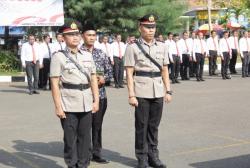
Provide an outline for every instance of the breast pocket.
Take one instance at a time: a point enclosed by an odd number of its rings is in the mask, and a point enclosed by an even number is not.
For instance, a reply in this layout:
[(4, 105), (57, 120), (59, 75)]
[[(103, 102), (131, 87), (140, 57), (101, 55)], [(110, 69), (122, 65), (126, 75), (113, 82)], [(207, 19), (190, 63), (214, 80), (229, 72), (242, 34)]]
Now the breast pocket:
[(83, 61), (82, 60), (81, 65), (86, 72), (90, 73), (92, 69), (92, 63), (89, 61)]
[(163, 65), (164, 57), (164, 53), (160, 52), (157, 52), (155, 58), (156, 61), (161, 65)]

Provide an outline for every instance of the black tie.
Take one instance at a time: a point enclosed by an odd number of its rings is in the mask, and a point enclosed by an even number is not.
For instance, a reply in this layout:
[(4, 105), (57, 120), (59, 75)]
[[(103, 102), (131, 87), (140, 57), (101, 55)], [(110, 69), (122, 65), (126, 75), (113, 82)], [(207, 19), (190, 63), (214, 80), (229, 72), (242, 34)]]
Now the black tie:
[(48, 42), (47, 44), (49, 55), (50, 59), (51, 57), (51, 52)]

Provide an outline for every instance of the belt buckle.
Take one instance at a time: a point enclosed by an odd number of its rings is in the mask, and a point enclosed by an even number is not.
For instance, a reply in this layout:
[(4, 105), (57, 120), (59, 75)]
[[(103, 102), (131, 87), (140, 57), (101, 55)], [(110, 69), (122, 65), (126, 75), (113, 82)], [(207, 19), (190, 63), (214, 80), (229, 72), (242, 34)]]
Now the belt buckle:
[(84, 88), (83, 84), (80, 84), (80, 89), (82, 92)]
[(151, 71), (150, 73), (150, 77), (152, 78), (156, 75), (153, 74), (155, 73)]

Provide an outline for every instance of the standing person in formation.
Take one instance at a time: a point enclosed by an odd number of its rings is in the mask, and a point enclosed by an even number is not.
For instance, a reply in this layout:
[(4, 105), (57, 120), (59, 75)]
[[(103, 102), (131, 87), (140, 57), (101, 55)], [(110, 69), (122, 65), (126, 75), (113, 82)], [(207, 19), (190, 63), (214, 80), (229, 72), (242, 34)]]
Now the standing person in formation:
[[(171, 43), (174, 43), (173, 37), (173, 33), (172, 32), (168, 32), (167, 36), (167, 40), (165, 42), (167, 48), (169, 51), (169, 47)], [(169, 60), (170, 63), (168, 67), (169, 71), (171, 71), (172, 65), (171, 61)], [(171, 80), (171, 76), (170, 74), (170, 78)]]
[(129, 104), (135, 107), (135, 151), (138, 162), (137, 168), (147, 168), (150, 166), (156, 168), (166, 168), (166, 165), (161, 162), (159, 158), (158, 141), (158, 128), (161, 120), (164, 100), (167, 102), (171, 102), (171, 94), (168, 70), (168, 65), (169, 61), (168, 56), (168, 52), (165, 44), (161, 42), (157, 42), (154, 37), (155, 36), (156, 28), (155, 15), (149, 14), (139, 19), (139, 30), (141, 37), (135, 43), (128, 45), (125, 55), (125, 65), (127, 74), (127, 78), (129, 97)]
[(193, 58), (194, 56), (194, 50), (193, 52), (194, 43), (196, 39), (196, 32), (193, 31), (191, 34), (191, 39), (190, 37), (191, 45), (191, 53), (190, 62), (189, 69), (189, 73), (190, 79), (192, 76), (193, 78), (196, 72), (196, 65)]
[[(43, 68), (40, 69), (39, 74), (39, 88), (45, 90), (47, 90), (47, 85), (49, 78), (50, 66), (50, 62), (52, 54), (52, 46), (50, 42), (50, 38), (49, 34), (46, 34), (43, 36), (44, 42), (40, 45), (41, 49), (41, 55), (43, 58)], [(50, 81), (49, 83), (49, 89), (50, 87)]]
[(238, 41), (239, 42), (238, 32), (239, 31), (235, 30), (231, 33), (233, 34), (229, 37), (229, 44), (232, 51), (231, 52), (231, 57), (229, 65), (229, 69), (231, 74), (237, 74), (237, 72), (235, 66), (236, 66), (237, 58), (239, 51), (239, 45)]
[(204, 63), (206, 55), (208, 55), (208, 52), (205, 40), (204, 39), (203, 34), (204, 33), (200, 32), (198, 34), (198, 39), (195, 40), (194, 45), (194, 54), (193, 58), (196, 63), (196, 78), (198, 82), (201, 81), (206, 81), (203, 78), (203, 71)]
[(173, 84), (176, 83), (180, 83), (178, 79), (179, 74), (180, 70), (180, 65), (182, 61), (182, 51), (181, 44), (179, 40), (179, 36), (178, 34), (174, 34), (174, 42), (172, 43), (170, 43), (169, 48), (169, 58), (172, 65), (171, 68), (171, 79)]
[(90, 160), (91, 136), (92, 113), (99, 111), (99, 98), (95, 64), (92, 57), (91, 53), (79, 50), (78, 46), (80, 42), (80, 34), (76, 20), (68, 19), (65, 23), (58, 31), (63, 34), (66, 45), (66, 50), (55, 53), (52, 57), (51, 61), (50, 72), (52, 95), (54, 102), (56, 115), (60, 118), (62, 127), (64, 132), (64, 159), (68, 168), (87, 168), (89, 164)]
[(223, 34), (223, 38), (220, 39), (219, 44), (220, 53), (221, 59), (221, 72), (222, 78), (223, 80), (230, 79), (232, 78), (228, 75), (229, 61), (232, 56), (232, 50), (229, 43), (229, 37), (228, 39), (229, 33), (228, 31), (224, 31)]
[[(250, 30), (248, 30), (248, 38), (250, 41)], [(248, 74), (250, 74), (250, 65), (249, 63), (248, 70)]]
[(116, 41), (111, 44), (113, 60), (114, 70), (114, 76), (115, 88), (124, 88), (123, 84), (124, 72), (123, 58), (125, 51), (126, 47), (124, 43), (121, 41), (122, 39), (120, 34), (118, 34), (114, 37), (116, 37)]
[(242, 76), (243, 78), (248, 77), (249, 77), (248, 66), (249, 66), (250, 58), (250, 39), (248, 37), (248, 32), (246, 31), (244, 31), (243, 36), (240, 40), (239, 43), (239, 47), (240, 53), (242, 60)]
[(57, 33), (56, 36), (56, 42), (53, 43), (53, 52), (52, 53), (62, 50), (64, 50), (66, 46), (66, 45), (63, 39), (63, 35), (61, 33)]
[(182, 80), (189, 80), (189, 74), (188, 74), (190, 70), (189, 66), (190, 64), (192, 48), (192, 40), (193, 39), (189, 38), (189, 35), (187, 31), (184, 31), (183, 33), (183, 37), (180, 41), (180, 49), (182, 49), (182, 63), (180, 67), (180, 72)]
[(209, 74), (210, 76), (215, 75), (216, 75), (217, 63), (218, 50), (219, 48), (218, 40), (216, 31), (212, 30), (211, 33), (211, 38), (210, 36), (207, 40), (207, 45), (209, 53)]
[(96, 37), (96, 29), (95, 29), (93, 24), (89, 22), (87, 22), (83, 27), (82, 34), (82, 38), (83, 36), (84, 44), (79, 48), (83, 51), (89, 52), (92, 56), (95, 63), (97, 74), (98, 83), (99, 89), (99, 110), (97, 113), (93, 113), (92, 116), (92, 160), (96, 162), (104, 164), (109, 162), (108, 161), (102, 157), (101, 153), (102, 147), (102, 126), (103, 120), (107, 107), (107, 97), (105, 87), (105, 83), (106, 81), (110, 81), (113, 75), (112, 72), (112, 67), (110, 63), (106, 54), (100, 49), (95, 48), (94, 43), (95, 45)]
[(21, 57), (22, 67), (26, 69), (27, 79), (28, 77), (28, 83), (29, 95), (35, 94), (39, 94), (38, 90), (37, 92), (38, 87), (39, 73), (39, 69), (43, 67), (43, 58), (41, 55), (41, 53), (40, 44), (36, 43), (35, 40), (35, 36), (31, 34), (29, 35), (28, 36), (28, 42), (24, 43), (22, 47), (21, 53)]

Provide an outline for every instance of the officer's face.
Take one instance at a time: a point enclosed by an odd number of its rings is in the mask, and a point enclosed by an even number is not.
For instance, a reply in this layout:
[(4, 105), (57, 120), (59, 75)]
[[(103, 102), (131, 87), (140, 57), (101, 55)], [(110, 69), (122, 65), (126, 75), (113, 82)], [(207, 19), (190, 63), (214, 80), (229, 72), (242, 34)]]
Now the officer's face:
[(200, 32), (198, 35), (200, 40), (201, 39), (203, 38), (203, 33)]
[(80, 43), (80, 34), (77, 32), (73, 33), (70, 33), (64, 34), (64, 40), (67, 46), (72, 47), (72, 48), (77, 47)]
[(228, 38), (229, 34), (228, 32), (226, 33), (224, 33), (224, 37), (227, 38)]
[(116, 40), (119, 42), (121, 42), (121, 35), (117, 35)]
[(244, 32), (244, 36), (246, 39), (249, 35), (249, 33), (248, 32)]
[(83, 36), (84, 44), (88, 45), (93, 46), (96, 40), (96, 32), (94, 30), (90, 30), (85, 32), (84, 31)]
[(107, 43), (108, 41), (108, 37), (104, 36), (106, 37), (103, 37), (103, 43)]
[(216, 37), (217, 35), (216, 31), (215, 33), (214, 31), (212, 34), (212, 37)]
[(184, 33), (183, 36), (184, 39), (188, 39), (189, 36), (188, 33)]
[(192, 35), (191, 35), (193, 39), (196, 38), (196, 35), (193, 31)]
[(154, 27), (150, 27), (142, 25), (140, 25), (139, 30), (139, 31), (141, 34), (142, 38), (147, 39), (145, 40), (150, 40), (154, 39), (155, 34), (156, 30), (156, 29), (155, 25)]
[(43, 40), (47, 43), (51, 42), (50, 41), (50, 37), (48, 36)]
[(30, 44), (33, 45), (35, 41), (35, 37), (33, 36), (29, 36), (29, 40), (28, 38)]

